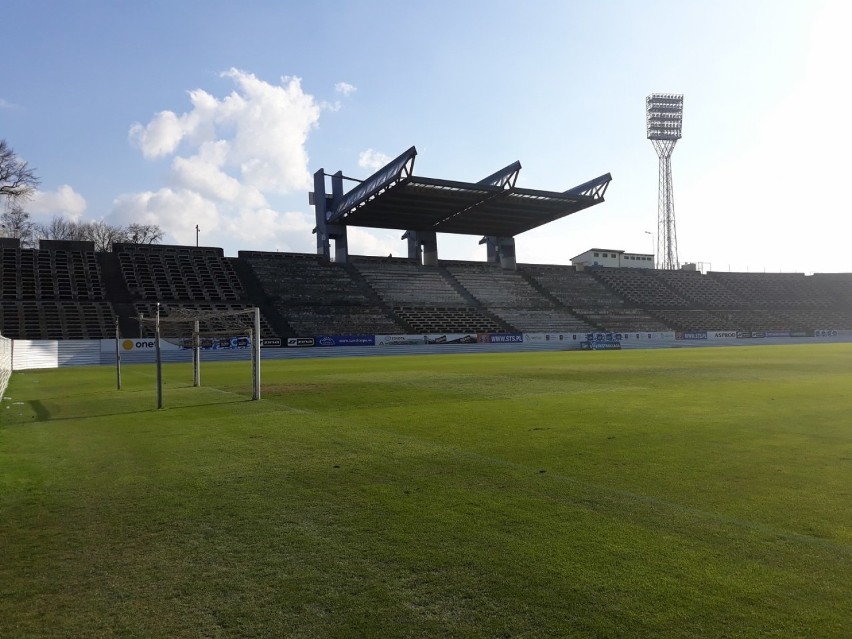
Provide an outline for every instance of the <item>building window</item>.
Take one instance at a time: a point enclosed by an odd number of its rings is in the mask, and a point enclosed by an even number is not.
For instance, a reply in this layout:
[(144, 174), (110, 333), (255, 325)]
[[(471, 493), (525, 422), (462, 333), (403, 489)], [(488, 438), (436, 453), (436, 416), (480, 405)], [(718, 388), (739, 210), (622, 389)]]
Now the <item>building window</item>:
[(596, 252), (592, 255), (595, 257), (599, 257), (599, 253), (597, 252)]

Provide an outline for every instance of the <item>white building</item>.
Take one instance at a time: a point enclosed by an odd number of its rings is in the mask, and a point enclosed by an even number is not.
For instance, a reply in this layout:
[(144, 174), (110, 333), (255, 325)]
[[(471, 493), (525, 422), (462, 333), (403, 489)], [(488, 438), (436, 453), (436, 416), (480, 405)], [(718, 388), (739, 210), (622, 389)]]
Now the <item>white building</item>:
[(633, 268), (655, 268), (654, 257), (652, 254), (637, 253), (631, 253), (620, 250), (592, 248), (570, 259), (574, 266), (590, 267)]

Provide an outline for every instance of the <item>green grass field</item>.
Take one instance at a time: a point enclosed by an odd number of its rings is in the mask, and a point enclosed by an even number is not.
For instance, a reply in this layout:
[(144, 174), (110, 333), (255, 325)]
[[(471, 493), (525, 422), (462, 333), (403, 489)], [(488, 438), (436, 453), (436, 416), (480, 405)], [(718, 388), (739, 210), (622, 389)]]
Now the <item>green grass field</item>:
[(98, 367), (15, 373), (0, 409), (0, 624), (1, 637), (852, 637), (852, 344), (605, 352), (565, 352), (263, 361), (263, 401), (250, 402), (249, 364), (204, 364), (201, 388), (192, 388), (189, 365), (166, 366), (165, 409), (157, 412), (153, 366), (125, 366), (123, 391), (114, 390), (114, 369)]

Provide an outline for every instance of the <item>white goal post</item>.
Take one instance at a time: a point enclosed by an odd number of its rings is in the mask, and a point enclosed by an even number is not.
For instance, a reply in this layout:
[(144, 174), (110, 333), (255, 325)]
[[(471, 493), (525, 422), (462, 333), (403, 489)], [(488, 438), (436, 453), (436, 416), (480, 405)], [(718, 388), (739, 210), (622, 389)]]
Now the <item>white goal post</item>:
[(0, 334), (0, 399), (2, 399), (6, 390), (12, 371), (12, 356), (13, 344), (12, 340), (1, 336)]
[(156, 312), (153, 317), (138, 316), (139, 325), (152, 325), (154, 330), (154, 342), (156, 355), (158, 408), (163, 408), (162, 387), (162, 363), (160, 341), (164, 340), (192, 350), (193, 368), (193, 386), (200, 386), (201, 370), (200, 372), (201, 354), (206, 342), (217, 343), (216, 340), (224, 340), (232, 343), (235, 339), (242, 346), (246, 340), (251, 353), (252, 383), (252, 400), (259, 400), (261, 396), (260, 387), (260, 358), (261, 332), (260, 311), (258, 307), (227, 310), (203, 310), (181, 307), (169, 309), (167, 314), (161, 314), (161, 304), (157, 303)]

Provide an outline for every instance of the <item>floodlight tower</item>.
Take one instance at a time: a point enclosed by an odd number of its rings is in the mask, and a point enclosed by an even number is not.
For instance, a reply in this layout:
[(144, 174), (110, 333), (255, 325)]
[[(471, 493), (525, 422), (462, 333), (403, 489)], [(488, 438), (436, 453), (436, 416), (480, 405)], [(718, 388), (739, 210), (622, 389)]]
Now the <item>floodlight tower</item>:
[(660, 94), (656, 93), (649, 95), (646, 100), (647, 138), (651, 140), (659, 158), (658, 203), (657, 264), (657, 269), (679, 269), (672, 180), (671, 157), (677, 140), (681, 138), (683, 113), (683, 94)]

